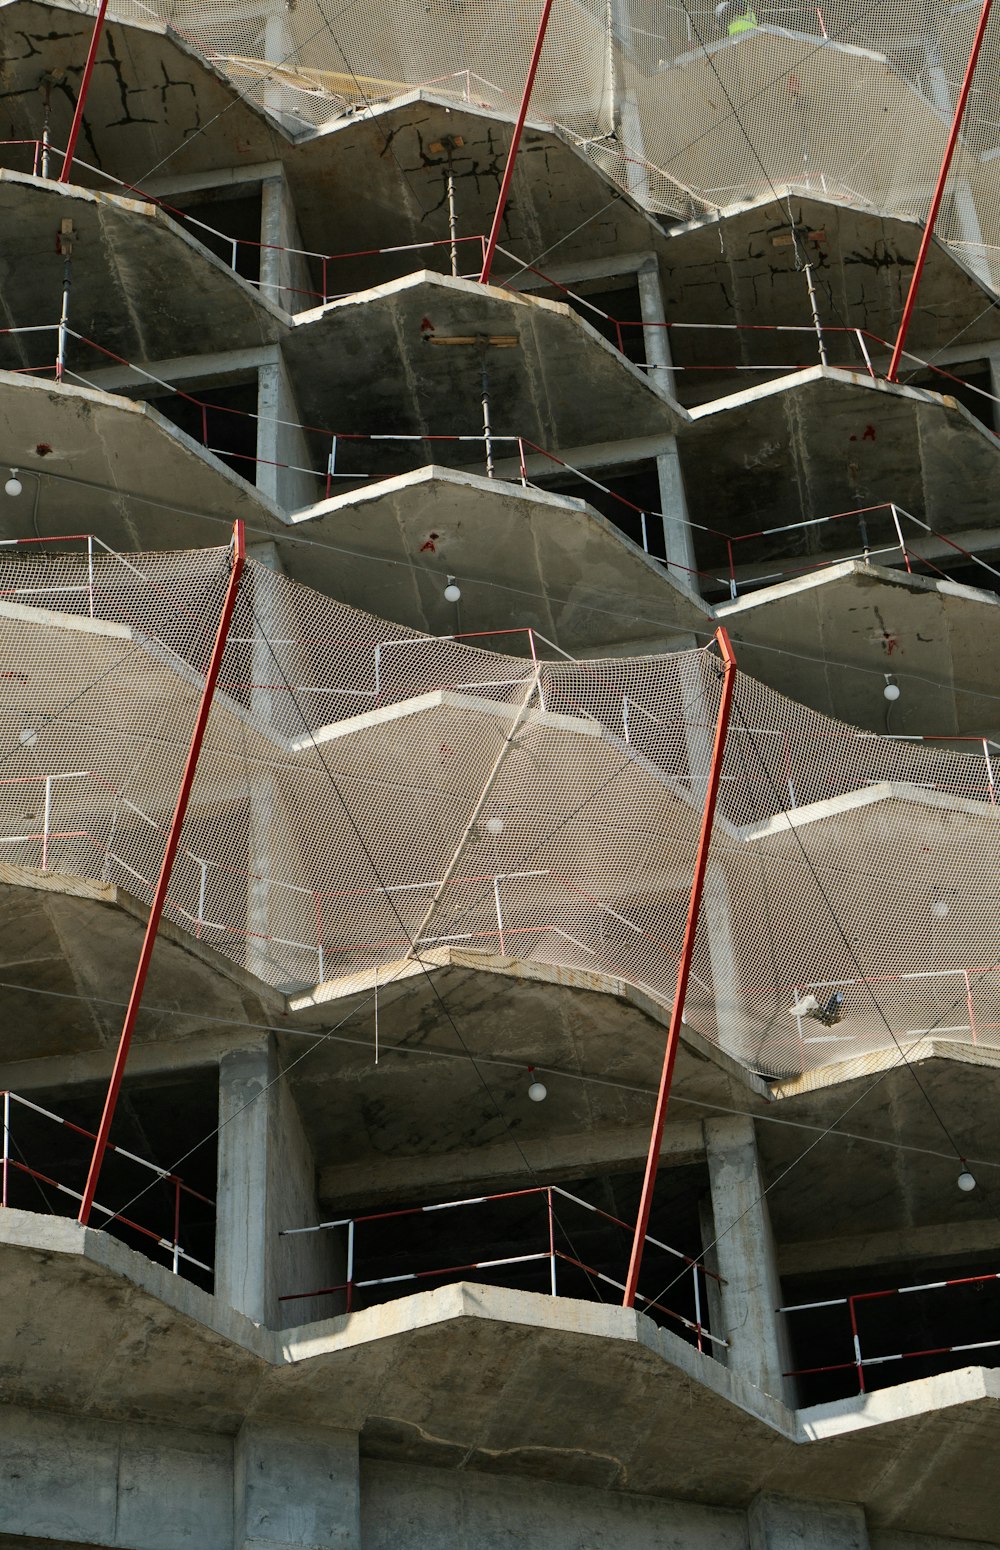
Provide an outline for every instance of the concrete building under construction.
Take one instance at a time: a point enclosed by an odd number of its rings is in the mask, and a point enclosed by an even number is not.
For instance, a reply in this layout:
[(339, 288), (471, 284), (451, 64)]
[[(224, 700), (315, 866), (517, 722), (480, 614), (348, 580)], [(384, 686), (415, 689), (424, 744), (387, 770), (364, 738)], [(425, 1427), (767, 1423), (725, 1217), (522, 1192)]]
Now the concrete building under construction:
[(998, 1216), (1000, 605), (1000, 35), (987, 1), (692, 6), (639, 0), (150, 1), (4, 0), (0, 7), (0, 639), (0, 1089), (3, 1107), (0, 1546), (150, 1550), (930, 1550), (1000, 1543), (993, 1434), (1000, 1422), (1000, 1220)]

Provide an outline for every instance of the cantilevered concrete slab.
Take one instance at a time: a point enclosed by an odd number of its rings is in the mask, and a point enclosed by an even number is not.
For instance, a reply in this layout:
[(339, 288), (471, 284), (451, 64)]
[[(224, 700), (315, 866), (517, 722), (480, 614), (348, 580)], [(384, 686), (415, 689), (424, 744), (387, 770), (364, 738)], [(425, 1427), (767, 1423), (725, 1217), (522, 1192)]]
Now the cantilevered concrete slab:
[[(212, 1435), (232, 1436), (249, 1415), (259, 1424), (320, 1426), (359, 1435), (363, 1457), (506, 1474), (530, 1469), (535, 1478), (745, 1508), (763, 1487), (817, 1499), (861, 1502), (882, 1527), (983, 1539), (995, 1522), (992, 1478), (980, 1460), (995, 1447), (1000, 1393), (995, 1373), (975, 1367), (831, 1406), (794, 1413), (630, 1309), (577, 1303), (485, 1287), (451, 1286), (281, 1335), (270, 1333), (106, 1237), (73, 1224), (8, 1210), (0, 1224), (4, 1278), (19, 1315), (8, 1322), (0, 1355), (10, 1404), (59, 1410), (91, 1424), (72, 1433), (74, 1472), (101, 1486), (90, 1495), (98, 1514), (109, 1490), (116, 1499), (117, 1425), (128, 1420), (131, 1440), (162, 1446), (157, 1427), (174, 1427), (172, 1444), (198, 1456)], [(27, 1479), (43, 1416), (22, 1419), (19, 1442)], [(74, 1523), (50, 1492), (49, 1517), (65, 1538)], [(34, 1502), (20, 1481), (6, 1517)], [(201, 1515), (216, 1505), (203, 1469)], [(216, 1489), (231, 1500), (231, 1477), (224, 1473)], [(19, 1356), (26, 1345), (34, 1352), (29, 1374)], [(482, 1372), (487, 1381), (470, 1385), (469, 1372)]]
[[(489, 230), (512, 132), (514, 107), (496, 109), (448, 98), (424, 87), (389, 102), (373, 102), (363, 113), (337, 119), (297, 146), (285, 162), (300, 223), (312, 242), (320, 232), (328, 252), (388, 247), (437, 239), (443, 245), (419, 258), (424, 267), (450, 272), (446, 187), (451, 139), (459, 237), (474, 237)], [(522, 138), (500, 243), (529, 264), (554, 245), (553, 263), (647, 249), (663, 236), (658, 222), (611, 185), (596, 166), (560, 130), (529, 119)], [(327, 270), (331, 292), (346, 292), (398, 274), (402, 254), (332, 263)], [(482, 259), (481, 244), (474, 239), (458, 245), (459, 273), (478, 274)], [(494, 263), (497, 274), (510, 273), (514, 265), (502, 252)]]
[(280, 515), (268, 499), (147, 404), (86, 388), (37, 380), (0, 371), (0, 458), (20, 471), (24, 492), (18, 497), (0, 496), (0, 532), (6, 538), (89, 531), (117, 549), (174, 548), (189, 543), (225, 543), (224, 527), (243, 515), (250, 528), (267, 535), (281, 527)]
[[(1000, 601), (995, 593), (856, 561), (846, 561), (716, 606), (715, 614), (733, 636), (741, 668), (813, 708), (883, 734), (888, 719), (892, 733), (921, 736), (955, 734), (996, 736), (1000, 730), (1000, 705), (983, 675), (983, 664), (1000, 653)], [(903, 691), (891, 707), (883, 696), (886, 672), (892, 673)], [(947, 565), (946, 551), (936, 562)]]
[[(818, 366), (693, 409), (691, 426), (678, 440), (691, 520), (733, 535), (893, 502), (944, 534), (975, 526), (996, 527), (1000, 514), (994, 491), (1000, 460), (996, 438), (954, 399), (918, 389), (891, 385), (864, 375)], [(857, 522), (852, 519), (802, 531), (801, 552), (821, 556), (826, 547), (843, 554), (843, 545), (855, 537), (865, 547)], [(734, 545), (735, 559), (745, 564), (788, 555), (792, 539), (787, 533)], [(696, 532), (699, 559), (712, 566), (727, 563), (725, 544)], [(867, 514), (872, 549), (884, 528), (876, 527), (876, 513)]]
[[(389, 480), (377, 481), (295, 513), (281, 547), (289, 573), (357, 607), (433, 634), (451, 633), (466, 626), (484, 632), (533, 627), (570, 654), (628, 642), (663, 642), (654, 649), (675, 650), (688, 631), (705, 630), (712, 613), (709, 607), (677, 586), (667, 572), (585, 502), (512, 483), (430, 466)], [(448, 603), (443, 594), (449, 576), (454, 576), (463, 590), (460, 605)]]
[[(55, 242), (64, 221), (72, 222), (72, 235), (65, 240), (73, 259), (69, 325), (104, 349), (131, 360), (149, 360), (187, 354), (195, 340), (203, 351), (235, 349), (273, 341), (282, 330), (283, 314), (200, 243), (192, 229), (174, 221), (159, 207), (120, 194), (97, 192), (0, 169), (0, 220), (5, 236), (2, 246), (4, 324), (10, 328), (59, 321), (64, 262)], [(31, 366), (39, 360), (39, 344), (49, 360), (55, 357), (55, 336), (13, 335), (1, 340), (4, 366)], [(71, 340), (70, 363), (84, 373), (111, 362)]]
[[(240, 101), (238, 93), (161, 24), (151, 19), (126, 23), (110, 18), (104, 32), (90, 88), (78, 149), (79, 160), (137, 186), (167, 156), (173, 174), (205, 168), (265, 162), (273, 158), (282, 135), (259, 114)], [(51, 144), (65, 148), (74, 110), (79, 73), (86, 58), (93, 25), (92, 16), (67, 3), (40, 4), (33, 0), (16, 0), (0, 8), (0, 51), (4, 60), (5, 133), (9, 139), (40, 138), (43, 119), (43, 86), (51, 78)], [(11, 164), (30, 171), (31, 147), (26, 147), (26, 159)], [(91, 173), (86, 178), (98, 187), (107, 187), (107, 181)], [(212, 135), (199, 133), (211, 121)]]
[[(604, 441), (616, 435), (672, 435), (688, 422), (688, 413), (567, 306), (421, 270), (403, 279), (295, 317), (284, 351), (305, 419), (346, 432), (387, 432), (431, 435), (482, 434), (482, 337), (497, 341), (486, 349), (492, 429), (498, 435), (527, 437), (547, 449)], [(468, 462), (473, 448), (462, 442), (453, 448), (456, 461)], [(452, 447), (445, 440), (436, 446), (442, 458)], [(500, 444), (496, 456), (510, 455), (511, 446)]]
[[(817, 344), (802, 259), (810, 263), (829, 357), (833, 364), (865, 369), (854, 327), (866, 330), (865, 346), (876, 361), (889, 352), (881, 342), (895, 339), (922, 232), (918, 222), (886, 216), (793, 187), (778, 202), (772, 196), (674, 230), (660, 249), (665, 309), (671, 321), (739, 325), (740, 331), (673, 328), (670, 337), (673, 359), (679, 367), (699, 368), (678, 376), (678, 390), (686, 403), (713, 396), (714, 373), (703, 368), (811, 365), (817, 360)], [(993, 338), (995, 327), (988, 290), (961, 266), (961, 252), (936, 241), (930, 246), (907, 347), (923, 357), (959, 338), (973, 358), (976, 344)], [(797, 325), (801, 332), (760, 333), (760, 326)]]

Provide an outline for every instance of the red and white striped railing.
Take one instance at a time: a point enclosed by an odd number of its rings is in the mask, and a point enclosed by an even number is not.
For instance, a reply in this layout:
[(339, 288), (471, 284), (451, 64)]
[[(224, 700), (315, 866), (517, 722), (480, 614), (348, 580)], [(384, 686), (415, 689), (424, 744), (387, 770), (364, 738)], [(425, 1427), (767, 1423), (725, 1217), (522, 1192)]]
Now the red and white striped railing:
[[(196, 1258), (181, 1246), (181, 1221), (183, 1198), (187, 1197), (214, 1208), (214, 1201), (187, 1185), (175, 1174), (110, 1141), (107, 1150), (135, 1165), (162, 1181), (172, 1192), (172, 1231), (168, 1237), (94, 1200), (93, 1208), (109, 1222), (115, 1222), (141, 1236), (169, 1254), (172, 1273), (178, 1274), (182, 1263), (212, 1274), (212, 1266)], [(11, 1205), (11, 1191), (15, 1176), (27, 1177), (78, 1202), (83, 1201), (82, 1193), (30, 1164), (25, 1158), (12, 1132), (15, 1107), (22, 1108), (88, 1141), (97, 1139), (94, 1133), (12, 1091), (2, 1090), (2, 1158), (0, 1162), (0, 1207)]]
[[(308, 1227), (284, 1229), (279, 1236), (294, 1236), (340, 1229), (345, 1234), (346, 1278), (341, 1282), (281, 1296), (281, 1302), (342, 1295), (345, 1314), (353, 1311), (356, 1292), (398, 1286), (436, 1279), (460, 1279), (462, 1275), (548, 1261), (550, 1295), (559, 1296), (557, 1266), (560, 1261), (620, 1292), (625, 1284), (559, 1248), (556, 1240), (557, 1220), (554, 1196), (630, 1232), (633, 1226), (556, 1185), (541, 1185), (528, 1188), (326, 1221)], [(545, 1205), (547, 1243), (543, 1249), (444, 1266), (373, 1277), (358, 1277), (358, 1227), (371, 1223), (473, 1207), (527, 1197), (538, 1197)], [(698, 1260), (647, 1234), (645, 1242), (685, 1264), (692, 1276), (693, 1320), (653, 1298), (638, 1295), (637, 1299), (648, 1310), (653, 1310), (680, 1325), (692, 1336), (698, 1350), (727, 1347), (729, 1342), (709, 1330), (704, 1320), (703, 1290), (699, 1276), (720, 1283), (722, 1279)]]

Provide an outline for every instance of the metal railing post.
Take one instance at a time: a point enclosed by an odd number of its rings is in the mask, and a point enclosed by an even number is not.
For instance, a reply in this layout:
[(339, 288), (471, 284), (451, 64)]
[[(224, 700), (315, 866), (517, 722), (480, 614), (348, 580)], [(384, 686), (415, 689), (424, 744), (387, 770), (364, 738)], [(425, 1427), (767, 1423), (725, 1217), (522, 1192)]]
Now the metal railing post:
[(656, 1105), (623, 1302), (625, 1307), (634, 1307), (638, 1281), (659, 1161), (660, 1152), (696, 936), (733, 696), (736, 661), (727, 632), (721, 625), (715, 633), (724, 661), (722, 689), (717, 717), (715, 737), (685, 929)]
[(207, 726), (216, 684), (222, 664), (245, 562), (245, 535), (242, 520), (234, 525), (233, 557), (227, 590), (209, 662), (173, 817), (145, 932), (86, 1183), (78, 1218), (82, 1226), (88, 1224), (113, 1120), (160, 921), (167, 899), (167, 893)]
[(2, 1205), (5, 1208), (8, 1204), (8, 1178), (9, 1170), (8, 1166), (10, 1151), (10, 1090), (5, 1090), (3, 1096), (3, 1143), (2, 1166)]
[(51, 819), (52, 791), (52, 776), (45, 778), (45, 790), (43, 812), (42, 851), (42, 871), (48, 871), (48, 850)]
[(550, 1277), (550, 1288), (552, 1297), (557, 1295), (557, 1283), (556, 1260), (554, 1237), (554, 1215), (551, 1185), (546, 1188), (547, 1200), (549, 1243)]
[(347, 1263), (346, 1304), (345, 1311), (349, 1314), (352, 1310), (352, 1300), (354, 1272), (355, 1223), (352, 1218), (348, 1223)]
[(899, 544), (907, 572), (912, 574), (912, 569), (907, 551), (897, 508), (895, 504), (891, 503), (890, 508)]
[(180, 1253), (179, 1242), (181, 1182), (178, 1176), (175, 1181), (174, 1222), (172, 1264), (172, 1271), (176, 1276), (179, 1272), (179, 1259)]
[(858, 1376), (859, 1392), (864, 1394), (865, 1388), (864, 1373), (857, 1322), (855, 1303), (855, 1297), (852, 1295), (847, 1298), (849, 1311), (856, 1368)]

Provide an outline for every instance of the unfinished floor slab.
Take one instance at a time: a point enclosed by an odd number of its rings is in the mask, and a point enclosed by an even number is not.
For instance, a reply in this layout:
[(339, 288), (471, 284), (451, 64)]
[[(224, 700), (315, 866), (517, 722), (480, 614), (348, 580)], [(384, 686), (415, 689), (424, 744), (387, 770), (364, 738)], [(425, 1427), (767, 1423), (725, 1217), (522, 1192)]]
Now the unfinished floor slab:
[[(460, 632), (467, 627), (479, 634), (532, 627), (565, 651), (592, 653), (626, 643), (633, 652), (644, 642), (649, 650), (677, 649), (683, 637), (710, 627), (711, 609), (675, 583), (667, 571), (585, 502), (503, 480), (496, 480), (430, 465), (392, 479), (372, 482), (293, 514), (283, 545), (289, 573), (356, 606), (433, 634)], [(458, 604), (447, 602), (443, 590), (453, 576), (463, 593)]]
[[(497, 437), (524, 437), (550, 450), (622, 437), (660, 434), (666, 439), (688, 422), (687, 412), (567, 306), (452, 277), (423, 271), (296, 317), (283, 351), (306, 419), (346, 434), (383, 432), (427, 436), (482, 435), (483, 363), (487, 368), (492, 430)], [(477, 448), (441, 439), (435, 453), (469, 463)], [(511, 456), (516, 447), (498, 442), (495, 457)], [(362, 446), (354, 456), (371, 459), (373, 449)]]
[(11, 372), (0, 372), (0, 457), (18, 469), (24, 488), (20, 497), (3, 496), (0, 506), (0, 532), (7, 538), (89, 531), (114, 547), (126, 550), (157, 546), (170, 550), (188, 543), (223, 543), (237, 513), (257, 535), (269, 536), (283, 528), (278, 508), (221, 460), (195, 442), (151, 405), (80, 386), (33, 380)]
[(7, 326), (13, 329), (51, 318), (52, 332), (8, 336), (1, 341), (4, 367), (27, 367), (54, 361), (66, 256), (71, 259), (70, 326), (98, 348), (70, 339), (69, 363), (84, 374), (111, 364), (101, 350), (132, 360), (151, 360), (187, 354), (194, 338), (206, 349), (231, 350), (273, 341), (283, 329), (283, 314), (199, 242), (195, 231), (178, 223), (156, 205), (120, 194), (93, 191), (0, 168), (0, 219), (8, 236), (3, 245), (3, 307)]
[[(320, 1426), (358, 1434), (363, 1457), (504, 1474), (528, 1471), (538, 1479), (745, 1508), (761, 1488), (863, 1504), (882, 1527), (982, 1539), (994, 1526), (992, 1481), (979, 1460), (995, 1446), (1000, 1394), (995, 1373), (974, 1367), (816, 1410), (793, 1413), (634, 1311), (482, 1287), (455, 1285), (279, 1336), (268, 1332), (99, 1233), (10, 1209), (0, 1225), (5, 1278), (20, 1314), (4, 1336), (0, 1362), (8, 1378), (8, 1403), (69, 1411), (99, 1431), (102, 1424), (167, 1424), (197, 1435), (233, 1435), (248, 1416), (261, 1425)], [(35, 1351), (29, 1383), (13, 1343)], [(85, 1343), (73, 1338), (82, 1325), (92, 1334)], [(634, 1427), (637, 1410), (649, 1424)]]
[[(884, 734), (888, 715), (892, 734), (922, 737), (1000, 733), (1000, 707), (982, 680), (982, 660), (1000, 649), (1000, 601), (996, 594), (932, 576), (920, 576), (859, 561), (846, 561), (716, 606), (715, 616), (728, 627), (745, 671), (766, 678), (784, 693), (830, 715)], [(887, 673), (902, 687), (899, 699), (890, 703), (884, 697)], [(938, 544), (938, 563), (947, 564), (948, 546)]]
[[(735, 561), (768, 572), (793, 567), (770, 563), (777, 556), (788, 557), (789, 529), (769, 537), (760, 530), (867, 509), (868, 544), (853, 517), (846, 516), (826, 525), (803, 530), (799, 543), (804, 553), (820, 562), (825, 548), (842, 557), (845, 543), (856, 539), (859, 551), (899, 545), (889, 507), (890, 502), (944, 534), (973, 527), (996, 528), (999, 514), (994, 494), (1000, 454), (995, 436), (951, 397), (833, 368), (816, 366), (693, 409), (691, 427), (677, 437), (691, 520), (735, 538), (748, 533), (752, 541), (733, 544)], [(724, 538), (695, 533), (700, 563), (729, 564)], [(903, 527), (917, 541), (925, 535), (904, 520)]]

